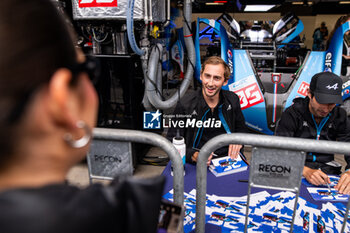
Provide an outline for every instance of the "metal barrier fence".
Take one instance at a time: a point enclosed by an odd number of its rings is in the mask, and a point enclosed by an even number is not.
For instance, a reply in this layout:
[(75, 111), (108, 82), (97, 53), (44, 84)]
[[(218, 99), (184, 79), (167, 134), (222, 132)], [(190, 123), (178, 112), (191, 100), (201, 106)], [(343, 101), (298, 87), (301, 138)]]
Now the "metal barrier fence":
[[(207, 184), (207, 161), (210, 154), (218, 148), (232, 144), (250, 145), (267, 148), (281, 149), (299, 151), (309, 151), (325, 153), (331, 153), (350, 154), (350, 144), (345, 142), (324, 141), (320, 141), (309, 139), (292, 138), (286, 137), (261, 135), (238, 133), (233, 133), (231, 134), (219, 135), (210, 140), (202, 147), (198, 156), (196, 172), (196, 233), (205, 233), (205, 208)], [(347, 203), (347, 210), (344, 219), (344, 223), (342, 229), (343, 233), (349, 209), (349, 202)]]
[(169, 157), (172, 163), (174, 168), (173, 172), (174, 174), (173, 178), (174, 190), (174, 203), (178, 204), (182, 206), (184, 202), (184, 179), (183, 172), (184, 174), (184, 169), (181, 157), (175, 147), (164, 137), (154, 133), (144, 132), (142, 131), (132, 130), (112, 129), (100, 128), (95, 128), (93, 131), (93, 135), (94, 139), (114, 141), (131, 142), (147, 144), (159, 147), (165, 151)]

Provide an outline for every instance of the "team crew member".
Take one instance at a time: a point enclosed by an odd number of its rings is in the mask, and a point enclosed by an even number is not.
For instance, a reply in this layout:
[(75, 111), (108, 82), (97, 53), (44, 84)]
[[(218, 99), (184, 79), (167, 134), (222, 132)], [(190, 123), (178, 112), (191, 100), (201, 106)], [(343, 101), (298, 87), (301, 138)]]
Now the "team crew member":
[[(342, 88), (342, 81), (340, 77), (330, 72), (323, 72), (314, 75), (311, 81), (309, 90), (306, 98), (296, 98), (293, 105), (286, 109), (282, 116), (275, 135), (284, 136), (306, 138), (320, 140), (329, 140), (350, 141), (350, 125), (345, 110), (335, 105), (343, 103), (341, 94)], [(305, 165), (303, 171), (303, 176), (311, 183), (315, 185), (319, 185), (331, 182), (326, 174), (333, 174), (340, 175), (341, 165), (334, 161), (334, 155), (321, 153), (307, 152)], [(347, 163), (346, 171), (341, 177), (338, 184), (335, 188), (341, 193), (350, 193), (350, 157), (344, 156)]]
[[(195, 119), (203, 122), (210, 121), (209, 127), (203, 126), (204, 127), (170, 128), (167, 137), (170, 139), (176, 135), (176, 131), (179, 130), (181, 136), (184, 136), (186, 145), (186, 158), (187, 162), (196, 162), (199, 153), (199, 149), (208, 141), (215, 136), (222, 134), (234, 132), (247, 132), (243, 115), (240, 108), (240, 102), (238, 96), (233, 92), (221, 90), (222, 86), (227, 84), (230, 74), (230, 70), (227, 64), (220, 57), (214, 56), (208, 58), (203, 64), (200, 77), (203, 86), (200, 90), (187, 93), (179, 102), (174, 111), (174, 115), (179, 114), (190, 116), (189, 118), (183, 117), (182, 120)], [(215, 151), (215, 155), (225, 156), (228, 155), (233, 158), (237, 158), (238, 154), (242, 148), (242, 145), (234, 145), (232, 144), (227, 147)], [(209, 157), (208, 164), (209, 164), (213, 154)]]

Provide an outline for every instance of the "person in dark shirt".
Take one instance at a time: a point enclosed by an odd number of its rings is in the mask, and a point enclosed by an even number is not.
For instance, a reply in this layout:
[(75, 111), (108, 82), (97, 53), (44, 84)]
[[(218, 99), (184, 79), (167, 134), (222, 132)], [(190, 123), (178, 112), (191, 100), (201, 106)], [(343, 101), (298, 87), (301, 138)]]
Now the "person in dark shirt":
[(312, 50), (315, 51), (321, 51), (325, 50), (326, 42), (328, 38), (328, 30), (325, 23), (326, 22), (322, 22), (320, 27), (315, 29), (313, 35), (313, 45)]
[(161, 177), (148, 180), (137, 180), (130, 178), (117, 178), (108, 186), (94, 184), (84, 189), (77, 188), (66, 183), (67, 172), (75, 165), (85, 158), (88, 151), (92, 135), (92, 129), (95, 125), (98, 105), (97, 95), (91, 81), (94, 66), (74, 44), (73, 34), (65, 20), (50, 0), (0, 0), (0, 7), (0, 127), (0, 231), (5, 233), (53, 233), (140, 232), (156, 232), (158, 220), (163, 181)]
[[(329, 140), (350, 142), (350, 123), (347, 117), (345, 110), (335, 104), (342, 104), (342, 79), (333, 73), (329, 72), (321, 72), (312, 77), (307, 98), (298, 98), (294, 99), (294, 103), (283, 112), (276, 131), (276, 135), (281, 136), (304, 138), (319, 140)], [(308, 152), (306, 158), (305, 165), (303, 171), (303, 176), (311, 183), (315, 185), (319, 185), (330, 182), (329, 178), (326, 174), (333, 174), (337, 175), (341, 174), (341, 165), (334, 161), (334, 154), (329, 154), (312, 152)], [(344, 155), (347, 165), (345, 171), (342, 175), (338, 183), (335, 187), (340, 193), (350, 193), (350, 156)]]
[[(220, 57), (212, 56), (205, 61), (202, 66), (200, 78), (202, 82), (202, 87), (199, 91), (188, 92), (178, 103), (174, 111), (174, 115), (181, 114), (189, 117), (182, 118), (185, 122), (193, 120), (204, 122), (210, 122), (206, 125), (196, 127), (170, 128), (166, 137), (170, 140), (175, 136), (178, 130), (181, 136), (184, 136), (186, 145), (186, 160), (191, 163), (196, 162), (201, 147), (209, 140), (217, 135), (234, 132), (247, 132), (244, 117), (241, 111), (239, 98), (235, 93), (222, 90), (221, 87), (227, 84), (230, 74), (230, 70), (227, 64)], [(232, 144), (228, 146), (215, 151), (214, 155), (225, 156), (229, 155), (233, 158), (237, 158), (238, 154), (242, 148), (242, 145), (236, 145)], [(208, 165), (213, 155), (213, 152), (208, 161)]]

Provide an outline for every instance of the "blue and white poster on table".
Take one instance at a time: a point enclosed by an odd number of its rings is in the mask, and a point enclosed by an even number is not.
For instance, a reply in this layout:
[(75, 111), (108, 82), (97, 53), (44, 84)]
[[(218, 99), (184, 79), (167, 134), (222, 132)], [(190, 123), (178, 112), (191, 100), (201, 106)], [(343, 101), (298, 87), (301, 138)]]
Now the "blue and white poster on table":
[(239, 155), (236, 160), (234, 160), (229, 157), (231, 156), (226, 156), (220, 158), (212, 159), (212, 163), (209, 167), (209, 170), (217, 177), (234, 173), (240, 172), (242, 171), (247, 170), (248, 166), (241, 158)]
[[(266, 191), (251, 194), (248, 222), (248, 232), (289, 232), (292, 219), (295, 198), (295, 194), (291, 192), (281, 192), (271, 195)], [(316, 205), (308, 202), (300, 196), (299, 198), (294, 223), (294, 233), (315, 232), (340, 232), (344, 218), (346, 209), (345, 205), (341, 203), (329, 202), (322, 204), (322, 208), (318, 209)], [(244, 227), (247, 196), (237, 197), (226, 197), (214, 195), (206, 195), (206, 217), (205, 222), (220, 227), (222, 232), (244, 232)], [(196, 190), (193, 190), (189, 193), (184, 193), (185, 200), (184, 203), (186, 209), (184, 219), (184, 232), (193, 232), (195, 229), (195, 216)], [(163, 197), (169, 200), (173, 200), (173, 192), (172, 190)], [(345, 232), (350, 232), (350, 219), (346, 227)]]
[(349, 198), (349, 195), (343, 194), (339, 194), (337, 190), (333, 188), (329, 189), (328, 188), (314, 187), (307, 187), (307, 189), (310, 194), (314, 200), (319, 201), (335, 201), (340, 202), (338, 201), (347, 202)]
[(328, 175), (330, 181), (329, 186), (331, 188), (328, 188), (328, 185), (324, 184), (322, 185), (316, 186), (310, 183), (304, 178), (302, 179), (302, 183), (306, 186), (309, 193), (314, 200), (319, 201), (326, 201), (339, 202), (339, 201), (343, 202), (347, 202), (350, 196), (350, 195), (340, 194), (338, 192), (334, 187), (338, 184), (340, 177), (335, 175)]

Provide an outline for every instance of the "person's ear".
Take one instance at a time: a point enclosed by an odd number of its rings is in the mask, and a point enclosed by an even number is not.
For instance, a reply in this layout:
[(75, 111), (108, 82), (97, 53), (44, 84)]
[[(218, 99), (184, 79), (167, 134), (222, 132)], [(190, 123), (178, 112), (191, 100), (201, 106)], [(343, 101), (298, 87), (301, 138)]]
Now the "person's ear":
[(312, 97), (309, 87), (307, 90), (307, 95), (311, 101)]
[(77, 111), (79, 102), (70, 85), (72, 79), (72, 75), (71, 71), (65, 68), (61, 68), (56, 71), (51, 78), (48, 88), (48, 92), (50, 103), (50, 112), (52, 115), (52, 119), (55, 119), (56, 123), (63, 125), (70, 128), (75, 126), (76, 119), (75, 118)]
[(223, 86), (227, 85), (228, 83), (228, 79), (225, 78), (225, 80)]

